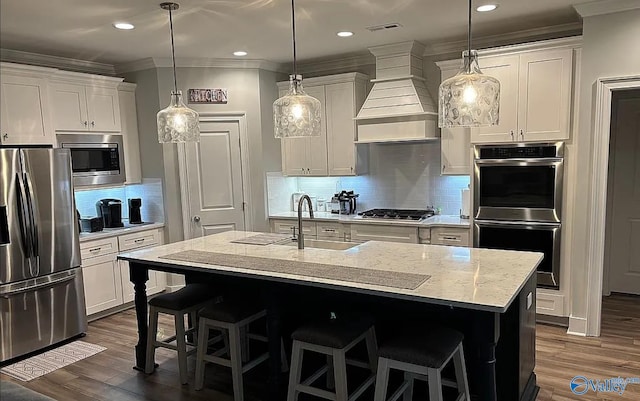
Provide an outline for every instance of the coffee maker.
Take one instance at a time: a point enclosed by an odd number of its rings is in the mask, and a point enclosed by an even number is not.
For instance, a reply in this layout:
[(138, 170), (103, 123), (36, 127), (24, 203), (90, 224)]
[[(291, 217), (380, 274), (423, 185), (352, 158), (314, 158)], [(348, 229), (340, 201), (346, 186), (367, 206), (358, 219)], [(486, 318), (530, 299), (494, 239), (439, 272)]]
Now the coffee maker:
[(122, 202), (117, 199), (100, 199), (96, 204), (96, 210), (98, 217), (102, 218), (103, 222), (103, 226), (106, 228), (112, 228), (123, 227), (124, 225), (122, 221)]
[(142, 202), (140, 198), (134, 198), (128, 199), (129, 215), (129, 224), (142, 224), (141, 211), (141, 204)]

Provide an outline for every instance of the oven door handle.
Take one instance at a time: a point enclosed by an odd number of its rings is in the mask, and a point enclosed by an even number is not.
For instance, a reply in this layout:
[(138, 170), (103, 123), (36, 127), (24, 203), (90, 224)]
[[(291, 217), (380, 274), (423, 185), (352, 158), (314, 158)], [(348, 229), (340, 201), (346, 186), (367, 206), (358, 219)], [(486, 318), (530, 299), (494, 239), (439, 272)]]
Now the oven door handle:
[(506, 226), (514, 228), (525, 228), (529, 227), (536, 228), (548, 228), (553, 229), (561, 227), (561, 223), (543, 222), (534, 222), (512, 221), (507, 221), (485, 220), (474, 220), (474, 224), (481, 226), (499, 227), (500, 226), (504, 227)]
[(555, 165), (563, 163), (564, 158), (539, 158), (535, 159), (476, 159), (474, 162), (479, 165), (490, 165), (511, 166), (532, 165)]

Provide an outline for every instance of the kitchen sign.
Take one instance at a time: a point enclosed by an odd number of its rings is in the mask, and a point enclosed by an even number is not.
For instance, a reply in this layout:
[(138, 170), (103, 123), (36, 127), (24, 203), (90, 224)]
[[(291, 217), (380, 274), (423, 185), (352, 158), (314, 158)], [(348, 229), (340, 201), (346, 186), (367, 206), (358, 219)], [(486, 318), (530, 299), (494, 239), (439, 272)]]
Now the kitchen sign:
[(228, 101), (228, 89), (215, 88), (217, 89), (188, 89), (189, 98), (188, 103), (213, 104), (226, 104)]

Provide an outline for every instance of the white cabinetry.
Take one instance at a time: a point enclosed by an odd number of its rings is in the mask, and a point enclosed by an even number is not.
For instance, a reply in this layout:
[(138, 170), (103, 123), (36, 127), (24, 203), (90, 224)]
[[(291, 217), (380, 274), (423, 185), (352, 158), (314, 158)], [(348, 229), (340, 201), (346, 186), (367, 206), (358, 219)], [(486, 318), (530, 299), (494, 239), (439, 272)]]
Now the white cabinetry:
[[(283, 174), (291, 176), (345, 176), (366, 173), (368, 166), (368, 148), (364, 145), (356, 145), (356, 124), (354, 119), (366, 96), (367, 76), (357, 73), (349, 73), (331, 76), (306, 79), (303, 83), (305, 92), (320, 101), (322, 117), (321, 124), (321, 136), (309, 138), (286, 138), (281, 140)], [(288, 82), (278, 83), (280, 90), (280, 96), (286, 94), (288, 89)]]
[(60, 71), (51, 80), (51, 103), (53, 111), (54, 127), (56, 131), (107, 132), (121, 132), (121, 121), (117, 86), (123, 79)]
[(367, 224), (351, 224), (351, 242), (363, 242), (371, 240), (376, 241), (381, 241), (405, 243), (418, 243), (418, 228), (416, 227), (381, 225)]
[(48, 87), (47, 76), (51, 74), (54, 70), (36, 67), (24, 66), (8, 63), (0, 63), (0, 145), (54, 144), (53, 130), (50, 118)]
[[(284, 234), (288, 234), (293, 235), (295, 227), (296, 233), (297, 236), (298, 225), (297, 220), (287, 219), (278, 220), (272, 219), (271, 222), (271, 231), (275, 233)], [(308, 221), (303, 221), (302, 227), (304, 235), (308, 238), (316, 236), (316, 223)]]
[[(117, 254), (120, 252), (163, 244), (163, 235), (161, 229), (155, 229), (109, 238), (83, 242), (80, 244), (82, 262), (86, 307), (86, 312), (88, 316), (94, 315), (130, 302), (134, 300), (133, 286), (129, 279), (129, 267), (127, 262), (117, 260)], [(165, 290), (166, 279), (164, 272), (149, 271), (149, 280), (147, 284), (147, 294), (151, 295)]]
[(560, 49), (538, 50), (503, 56), (479, 57), (479, 64), (483, 72), (497, 78), (501, 83), (500, 106), (500, 123), (495, 126), (471, 129), (471, 142), (476, 143), (491, 143), (564, 140), (569, 138), (573, 67), (573, 48), (560, 48)]
[(436, 227), (432, 227), (430, 235), (430, 243), (434, 245), (442, 245), (466, 247), (470, 247), (470, 230), (466, 228)]
[(139, 136), (137, 122), (137, 112), (135, 98), (135, 93), (136, 85), (131, 83), (123, 83), (118, 84), (118, 95), (122, 132), (124, 147), (124, 157), (126, 184), (132, 184), (141, 183), (142, 177), (139, 144)]

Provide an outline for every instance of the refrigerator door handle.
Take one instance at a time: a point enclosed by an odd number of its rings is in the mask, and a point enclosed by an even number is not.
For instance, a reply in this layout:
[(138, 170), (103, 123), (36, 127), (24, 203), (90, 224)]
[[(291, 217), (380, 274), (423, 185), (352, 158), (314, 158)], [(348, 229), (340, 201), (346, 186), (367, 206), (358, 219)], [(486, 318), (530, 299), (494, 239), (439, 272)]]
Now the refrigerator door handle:
[[(29, 208), (29, 213), (31, 224), (31, 236), (33, 251), (33, 256), (38, 259), (39, 255), (39, 231), (38, 226), (39, 214), (35, 202), (33, 201), (35, 198), (33, 190), (33, 187), (29, 173), (25, 172), (24, 173), (25, 182), (24, 183), (26, 191), (28, 208)], [(39, 269), (39, 262), (38, 264), (38, 271)]]
[(26, 193), (21, 175), (20, 173), (16, 173), (17, 197), (17, 203), (19, 219), (19, 228), (21, 236), (21, 243), (25, 257), (30, 260), (32, 255), (31, 236), (30, 232), (29, 219), (27, 215), (27, 208), (25, 204), (26, 197)]
[(13, 296), (18, 295), (23, 293), (35, 291), (51, 287), (70, 281), (76, 278), (76, 273), (72, 271), (68, 271), (61, 275), (56, 275), (56, 278), (46, 277), (46, 279), (34, 280), (33, 284), (24, 286), (19, 286), (18, 288), (12, 289), (11, 288), (5, 291), (0, 290), (0, 298), (9, 298)]

